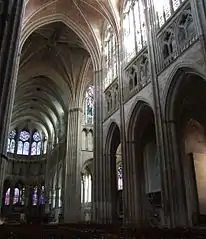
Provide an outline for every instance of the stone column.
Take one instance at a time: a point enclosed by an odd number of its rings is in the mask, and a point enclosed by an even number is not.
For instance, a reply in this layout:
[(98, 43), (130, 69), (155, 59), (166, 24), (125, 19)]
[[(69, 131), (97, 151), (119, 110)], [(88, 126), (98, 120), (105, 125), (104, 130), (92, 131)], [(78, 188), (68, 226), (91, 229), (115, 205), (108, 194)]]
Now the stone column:
[(49, 205), (50, 189), (51, 190), (50, 186), (50, 182), (51, 178), (49, 178), (50, 174), (49, 176), (49, 168), (50, 164), (49, 164), (50, 162), (48, 161), (48, 157), (46, 158), (45, 173), (45, 190), (44, 195), (45, 193), (45, 214), (49, 214), (50, 210)]
[[(6, 154), (6, 148), (8, 132), (9, 122), (10, 124), (11, 112), (12, 108), (14, 99), (14, 94), (16, 86), (15, 70), (18, 68), (19, 57), (18, 55), (19, 39), (21, 27), (21, 23), (23, 12), (23, 5), (24, 1), (22, 0), (11, 1), (3, 0), (3, 10), (0, 14), (0, 133), (0, 154)], [(2, 163), (2, 159), (0, 156), (0, 167), (1, 165), (0, 178), (1, 183), (0, 190), (0, 195), (2, 195), (3, 181), (3, 172), (2, 167), (4, 166)]]
[[(93, 197), (92, 202), (92, 220), (96, 223), (106, 223), (110, 221), (111, 217), (109, 214), (110, 209), (109, 203), (106, 199), (105, 191), (106, 181), (105, 174), (107, 169), (109, 171), (109, 164), (105, 165), (105, 156), (103, 156), (103, 104), (102, 100), (103, 88), (102, 69), (94, 72), (95, 99), (94, 125), (94, 166), (93, 183), (92, 187), (93, 193), (92, 192)], [(109, 184), (111, 182), (107, 182)]]
[(81, 185), (80, 162), (80, 141), (79, 143), (80, 135), (80, 128), (82, 109), (78, 108), (74, 108), (69, 110), (68, 117), (67, 140), (66, 151), (66, 155), (64, 163), (65, 176), (64, 195), (64, 222), (76, 222), (80, 221), (81, 217), (81, 208), (80, 195), (81, 191), (80, 189)]

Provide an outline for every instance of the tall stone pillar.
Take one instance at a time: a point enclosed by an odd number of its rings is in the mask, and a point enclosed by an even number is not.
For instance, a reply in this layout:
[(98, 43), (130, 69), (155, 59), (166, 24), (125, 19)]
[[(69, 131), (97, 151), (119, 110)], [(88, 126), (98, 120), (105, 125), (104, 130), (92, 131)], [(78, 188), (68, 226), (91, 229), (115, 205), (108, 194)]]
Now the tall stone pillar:
[(103, 120), (103, 110), (102, 95), (103, 89), (102, 70), (101, 70), (94, 72), (95, 99), (94, 125), (94, 167), (93, 184), (93, 188), (92, 186), (93, 191), (92, 196), (93, 194), (92, 207), (92, 220), (97, 223), (106, 223), (108, 220), (107, 209), (107, 203), (105, 195), (105, 180), (106, 180), (104, 176), (105, 172), (105, 169), (103, 153), (103, 124), (102, 126)]
[(4, 0), (0, 2), (1, 7), (0, 16), (0, 133), (0, 179), (1, 183), (0, 188), (0, 195), (2, 195), (3, 182), (4, 176), (3, 174), (4, 162), (2, 159), (1, 155), (6, 153), (6, 147), (8, 131), (11, 116), (11, 112), (13, 104), (14, 96), (16, 85), (16, 80), (15, 75), (19, 60), (18, 51), (20, 31), (21, 29), (21, 23), (23, 12), (23, 5), (24, 1), (20, 0), (12, 1)]
[(80, 143), (79, 141), (81, 117), (82, 113), (82, 109), (78, 108), (69, 109), (68, 118), (67, 142), (66, 149), (66, 155), (64, 165), (65, 174), (64, 172), (65, 179), (64, 182), (65, 183), (64, 190), (64, 222), (76, 222), (80, 221), (81, 217), (81, 202), (80, 197), (81, 189), (81, 185), (80, 162)]
[(16, 81), (13, 77), (15, 72), (16, 63), (18, 62), (18, 52), (21, 24), (23, 5), (24, 0), (11, 1), (3, 0), (3, 11), (0, 15), (0, 36), (1, 34), (0, 43), (0, 117), (0, 150), (1, 154), (5, 152), (5, 138), (7, 138), (8, 126), (10, 120), (11, 114), (11, 110), (13, 103)]

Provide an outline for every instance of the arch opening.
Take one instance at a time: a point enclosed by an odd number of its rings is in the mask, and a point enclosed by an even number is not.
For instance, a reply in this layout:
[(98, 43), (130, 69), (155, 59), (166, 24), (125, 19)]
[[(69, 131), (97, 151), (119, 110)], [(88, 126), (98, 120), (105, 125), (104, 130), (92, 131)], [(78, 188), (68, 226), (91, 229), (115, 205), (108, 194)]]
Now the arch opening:
[(169, 130), (175, 135), (176, 138), (172, 140), (174, 152), (178, 154), (177, 163), (181, 171), (182, 179), (182, 186), (184, 190), (184, 199), (186, 207), (187, 219), (190, 225), (205, 224), (206, 222), (206, 198), (205, 194), (206, 186), (206, 177), (204, 171), (206, 167), (205, 158), (206, 160), (206, 139), (205, 135), (206, 117), (205, 108), (206, 101), (205, 97), (206, 91), (206, 84), (203, 78), (196, 74), (188, 71), (185, 69), (179, 69), (177, 72), (172, 81), (167, 97), (165, 110), (166, 114), (166, 120), (175, 122), (174, 130), (171, 125)]

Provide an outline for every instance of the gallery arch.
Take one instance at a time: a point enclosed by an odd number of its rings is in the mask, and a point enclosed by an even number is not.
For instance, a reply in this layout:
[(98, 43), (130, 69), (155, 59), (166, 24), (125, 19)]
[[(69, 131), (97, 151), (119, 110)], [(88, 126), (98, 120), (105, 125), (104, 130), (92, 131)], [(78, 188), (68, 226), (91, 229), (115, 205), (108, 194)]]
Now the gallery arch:
[(106, 158), (105, 162), (108, 166), (109, 170), (108, 169), (105, 176), (108, 180), (109, 184), (106, 189), (107, 199), (111, 204), (110, 215), (112, 222), (116, 222), (122, 218), (123, 212), (122, 198), (123, 182), (122, 156), (121, 153), (120, 134), (120, 130), (117, 124), (116, 123), (112, 123), (109, 129), (106, 142)]
[[(159, 158), (157, 153), (156, 138), (154, 115), (152, 108), (148, 104), (144, 102), (138, 102), (134, 110), (129, 123), (128, 134), (128, 163), (127, 167), (130, 175), (134, 175), (130, 179), (130, 189), (134, 192), (133, 196), (130, 200), (131, 205), (135, 210), (131, 211), (130, 220), (135, 221), (139, 223), (144, 223), (151, 225), (158, 225), (161, 221), (161, 190), (160, 169), (160, 165)], [(137, 205), (143, 205), (140, 207)]]
[(92, 161), (94, 160), (90, 159), (85, 164), (81, 173), (81, 201), (82, 215), (82, 219), (86, 221), (91, 221), (92, 205)]
[(194, 225), (206, 222), (206, 210), (205, 187), (206, 179), (204, 171), (205, 166), (206, 148), (205, 128), (206, 122), (205, 106), (206, 102), (205, 98), (206, 90), (206, 84), (203, 78), (195, 73), (191, 73), (193, 70), (184, 68), (177, 71), (177, 72), (173, 79), (168, 92), (166, 104), (166, 118), (168, 126), (167, 129), (168, 137), (172, 146), (169, 153), (171, 158), (173, 159), (172, 165), (175, 172), (175, 178), (173, 178), (173, 183), (181, 186), (177, 188), (173, 188), (175, 196), (178, 201), (176, 208), (182, 214), (175, 220), (178, 221), (181, 217), (181, 223), (184, 224)]

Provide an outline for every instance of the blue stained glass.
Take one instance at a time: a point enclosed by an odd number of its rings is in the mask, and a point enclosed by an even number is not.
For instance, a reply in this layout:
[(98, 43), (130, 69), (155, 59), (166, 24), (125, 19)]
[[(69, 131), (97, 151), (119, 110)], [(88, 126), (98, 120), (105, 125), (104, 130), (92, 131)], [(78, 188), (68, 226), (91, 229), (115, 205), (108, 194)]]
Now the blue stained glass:
[(39, 132), (35, 132), (33, 135), (33, 140), (38, 141), (42, 140), (41, 139), (41, 137), (39, 133)]
[(39, 155), (41, 154), (41, 142), (38, 142), (37, 146), (37, 150), (36, 154)]
[(35, 142), (33, 142), (31, 148), (31, 155), (36, 155), (37, 153), (37, 143)]
[(89, 86), (86, 92), (85, 99), (85, 111), (86, 123), (93, 123), (94, 106), (94, 86), (92, 85), (90, 86)]
[(17, 154), (22, 154), (23, 150), (23, 142), (22, 141), (18, 141), (18, 143)]
[(29, 142), (25, 142), (23, 148), (23, 155), (29, 155), (29, 146), (30, 146)]
[(30, 137), (30, 136), (29, 132), (25, 131), (21, 131), (19, 139), (23, 141), (27, 141)]
[(13, 153), (14, 153), (15, 149), (15, 147), (16, 143), (14, 139), (12, 139), (10, 145), (10, 152)]
[(15, 204), (19, 202), (20, 191), (17, 187), (16, 189), (15, 187), (14, 192), (13, 204)]
[(10, 138), (14, 138), (16, 135), (16, 131), (14, 130), (10, 132), (9, 135)]

